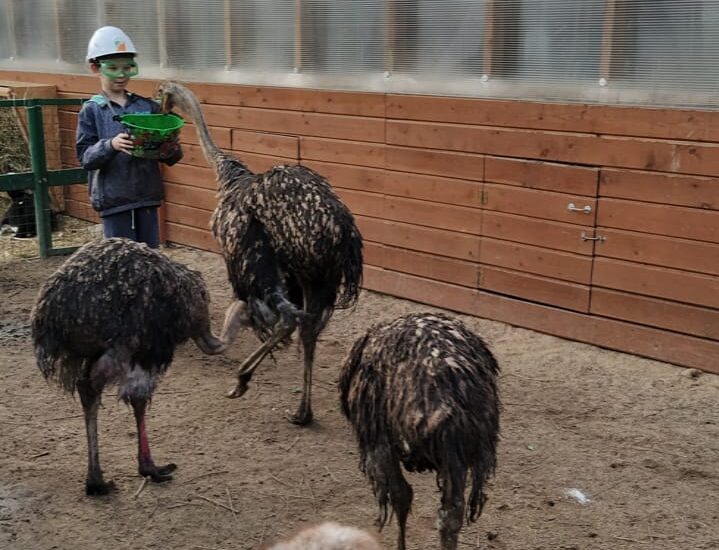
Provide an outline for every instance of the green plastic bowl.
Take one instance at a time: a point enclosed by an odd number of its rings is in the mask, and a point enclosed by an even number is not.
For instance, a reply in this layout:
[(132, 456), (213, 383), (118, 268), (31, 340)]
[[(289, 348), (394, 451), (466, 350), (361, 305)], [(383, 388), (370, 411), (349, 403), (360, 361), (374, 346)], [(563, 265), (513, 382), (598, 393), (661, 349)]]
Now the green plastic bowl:
[(184, 124), (184, 120), (179, 116), (173, 113), (167, 114), (127, 114), (118, 116), (119, 121), (123, 124), (134, 143), (131, 154), (137, 157), (155, 159), (160, 159), (168, 157), (176, 147), (180, 131)]

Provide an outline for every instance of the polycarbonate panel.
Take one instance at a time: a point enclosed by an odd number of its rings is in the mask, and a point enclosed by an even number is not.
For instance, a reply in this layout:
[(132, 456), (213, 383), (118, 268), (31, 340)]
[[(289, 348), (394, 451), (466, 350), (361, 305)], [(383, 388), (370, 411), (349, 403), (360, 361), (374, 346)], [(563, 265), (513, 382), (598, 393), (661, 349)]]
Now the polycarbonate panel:
[(484, 74), (484, 42), (485, 16), (487, 9), (486, 2), (481, 0), (402, 0), (393, 3), (391, 15), (394, 25), (392, 68), (392, 72), (405, 73), (425, 73), (442, 75), (475, 76)]
[(0, 60), (13, 58), (15, 55), (14, 25), (12, 24), (12, 20), (9, 3), (0, 1)]
[[(111, 25), (123, 29), (130, 37), (138, 52), (138, 61), (142, 76), (151, 77), (153, 73), (146, 70), (152, 67), (163, 66), (164, 59), (161, 59), (160, 51), (165, 49), (166, 34), (162, 29), (167, 27), (167, 6), (172, 4), (174, 0), (103, 0), (97, 0), (102, 5), (100, 13), (101, 25)], [(86, 45), (91, 35), (83, 38)]]
[(386, 4), (385, 0), (302, 0), (301, 5), (301, 28), (300, 63), (299, 70), (304, 73), (316, 73), (348, 75), (354, 73), (381, 72), (385, 69), (384, 54), (384, 18)]
[(605, 0), (584, 0), (578, 1), (556, 0), (513, 0), (495, 3), (494, 22), (496, 26), (495, 42), (492, 46), (491, 76), (501, 76), (520, 80), (535, 81), (558, 79), (569, 80), (597, 79), (601, 52)]
[(692, 90), (703, 90), (716, 93), (719, 88), (719, 1), (685, 0), (680, 1), (662, 0), (636, 0), (629, 5), (618, 5), (614, 35), (614, 45), (610, 79), (636, 86), (667, 88), (683, 88), (688, 92)]
[(57, 13), (55, 7), (55, 3), (44, 0), (23, 0), (7, 2), (9, 8), (8, 12), (12, 12), (16, 53), (17, 60), (52, 61), (60, 60), (59, 41), (60, 29), (58, 25)]
[(165, 25), (165, 50), (166, 56), (163, 60), (163, 66), (185, 70), (224, 69), (226, 63), (225, 40), (225, 7), (230, 5), (224, 0), (211, 0), (201, 3), (189, 0), (164, 1)]
[(86, 74), (84, 59), (87, 43), (95, 28), (107, 24), (122, 27), (137, 45), (142, 77), (318, 88), (363, 90), (383, 92), (629, 104), (719, 107), (719, 0), (91, 0), (0, 0), (0, 68)]
[(239, 70), (266, 71), (270, 73), (283, 72), (292, 72), (295, 66), (296, 0), (247, 0), (239, 2), (232, 2), (230, 22), (231, 52), (230, 66)]
[(90, 2), (86, 0), (64, 0), (58, 3), (58, 9), (61, 32), (60, 40), (61, 46), (61, 58), (68, 63), (84, 64), (87, 52), (87, 44), (94, 31), (101, 25), (98, 10), (97, 2)]

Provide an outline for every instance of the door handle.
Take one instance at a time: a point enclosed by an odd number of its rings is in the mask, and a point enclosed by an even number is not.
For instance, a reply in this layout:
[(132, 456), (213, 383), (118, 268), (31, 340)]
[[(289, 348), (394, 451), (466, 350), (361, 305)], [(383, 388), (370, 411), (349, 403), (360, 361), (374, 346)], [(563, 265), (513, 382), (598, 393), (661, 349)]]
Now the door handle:
[(569, 203), (567, 207), (569, 211), (576, 212), (582, 212), (586, 214), (590, 214), (592, 211), (592, 207), (588, 205), (587, 205), (582, 208), (577, 207), (574, 203)]
[(585, 232), (582, 232), (580, 237), (582, 241), (592, 241), (605, 242), (607, 238), (604, 236), (600, 236), (592, 237), (588, 236)]

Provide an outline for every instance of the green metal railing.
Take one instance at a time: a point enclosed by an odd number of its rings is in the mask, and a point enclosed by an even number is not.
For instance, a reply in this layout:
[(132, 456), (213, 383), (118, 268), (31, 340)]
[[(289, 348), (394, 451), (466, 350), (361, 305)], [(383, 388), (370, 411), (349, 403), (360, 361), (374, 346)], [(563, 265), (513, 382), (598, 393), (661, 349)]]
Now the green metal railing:
[(87, 173), (83, 168), (71, 169), (47, 170), (42, 106), (82, 105), (86, 100), (82, 99), (20, 99), (18, 100), (0, 100), (0, 107), (25, 107), (27, 111), (29, 145), (31, 157), (31, 172), (0, 174), (0, 191), (29, 190), (33, 191), (38, 243), (40, 257), (45, 258), (52, 255), (61, 255), (73, 252), (78, 247), (53, 248), (50, 221), (48, 188), (52, 187), (87, 182)]

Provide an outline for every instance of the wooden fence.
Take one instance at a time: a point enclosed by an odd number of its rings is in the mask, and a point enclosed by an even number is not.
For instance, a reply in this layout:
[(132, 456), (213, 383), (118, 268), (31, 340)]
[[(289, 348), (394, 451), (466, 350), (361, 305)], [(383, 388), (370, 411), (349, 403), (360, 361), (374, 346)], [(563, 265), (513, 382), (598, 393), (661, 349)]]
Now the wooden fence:
[[(275, 164), (300, 162), (326, 175), (356, 216), (366, 244), (365, 288), (585, 342), (719, 373), (719, 112), (712, 111), (510, 101), (290, 89), (197, 83), (189, 85), (201, 101), (216, 144), (239, 155), (253, 170), (262, 171)], [(163, 211), (165, 237), (170, 241), (217, 251), (207, 225), (216, 201), (214, 175), (204, 161), (193, 127), (188, 124), (182, 134), (185, 157), (181, 163), (165, 170), (167, 198)], [(0, 72), (0, 78), (55, 84), (61, 97), (82, 97), (97, 92), (95, 77)], [(73, 147), (76, 113), (66, 109), (59, 113), (63, 159), (68, 166), (76, 164)], [(67, 192), (67, 209), (88, 210), (85, 187)], [(153, 94), (158, 82), (137, 80), (132, 89), (147, 96)]]

